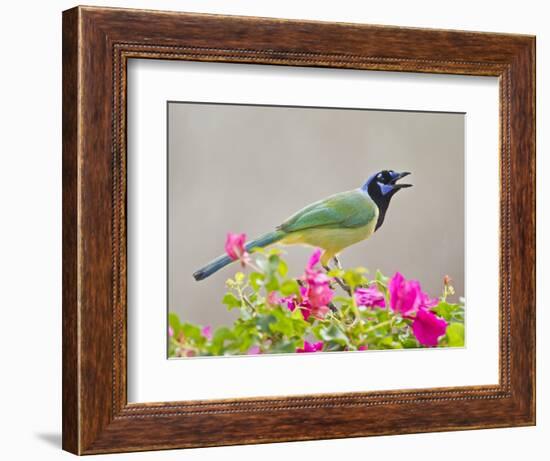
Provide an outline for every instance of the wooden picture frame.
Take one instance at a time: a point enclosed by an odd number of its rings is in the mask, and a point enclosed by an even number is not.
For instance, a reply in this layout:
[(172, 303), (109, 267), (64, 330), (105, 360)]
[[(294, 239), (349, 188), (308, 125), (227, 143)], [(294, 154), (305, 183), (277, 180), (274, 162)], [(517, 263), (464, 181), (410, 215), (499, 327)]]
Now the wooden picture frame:
[[(255, 443), (531, 425), (535, 424), (535, 38), (530, 36), (348, 24), (87, 7), (76, 7), (63, 14), (63, 448), (75, 454), (85, 454)], [(465, 75), (497, 76), (500, 84), (500, 307), (499, 385), (319, 395), (139, 404), (127, 403), (126, 382), (126, 65), (130, 58), (207, 61)]]

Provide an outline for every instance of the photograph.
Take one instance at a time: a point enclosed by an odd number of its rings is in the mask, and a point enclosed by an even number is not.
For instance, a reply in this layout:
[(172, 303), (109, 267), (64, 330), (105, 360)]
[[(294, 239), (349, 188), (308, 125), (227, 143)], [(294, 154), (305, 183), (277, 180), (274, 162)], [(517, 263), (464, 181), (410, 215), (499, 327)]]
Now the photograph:
[(361, 352), (429, 348), (465, 347), (465, 113), (391, 110), (363, 108), (236, 104), (193, 101), (167, 101), (167, 349), (169, 358), (336, 352)]

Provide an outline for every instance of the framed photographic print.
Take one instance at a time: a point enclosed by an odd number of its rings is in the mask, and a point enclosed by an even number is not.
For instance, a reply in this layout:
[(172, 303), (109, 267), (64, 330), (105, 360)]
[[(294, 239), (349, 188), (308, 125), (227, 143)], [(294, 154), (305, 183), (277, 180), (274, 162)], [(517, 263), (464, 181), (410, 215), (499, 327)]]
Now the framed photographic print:
[(535, 424), (535, 38), (530, 36), (88, 7), (79, 7), (63, 12), (63, 448), (83, 454), (530, 425)]

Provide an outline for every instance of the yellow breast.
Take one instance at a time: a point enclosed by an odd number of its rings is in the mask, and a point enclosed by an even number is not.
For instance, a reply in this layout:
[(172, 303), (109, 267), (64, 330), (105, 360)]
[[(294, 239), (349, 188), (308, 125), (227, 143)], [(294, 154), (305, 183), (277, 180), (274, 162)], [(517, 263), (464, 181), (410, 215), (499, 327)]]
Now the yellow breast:
[(284, 244), (302, 244), (321, 248), (331, 257), (338, 254), (347, 247), (366, 239), (371, 236), (375, 229), (377, 219), (374, 219), (365, 226), (354, 228), (317, 228), (305, 229), (291, 233), (280, 242)]

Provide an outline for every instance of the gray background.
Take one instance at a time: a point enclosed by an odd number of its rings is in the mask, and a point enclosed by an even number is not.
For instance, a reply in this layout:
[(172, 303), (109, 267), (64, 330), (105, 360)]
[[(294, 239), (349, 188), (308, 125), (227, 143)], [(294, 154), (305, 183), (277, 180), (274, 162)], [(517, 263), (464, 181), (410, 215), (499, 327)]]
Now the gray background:
[[(183, 320), (213, 326), (230, 323), (235, 316), (221, 304), (225, 281), (238, 267), (232, 264), (202, 282), (195, 282), (191, 275), (195, 270), (223, 252), (226, 232), (246, 232), (249, 239), (272, 229), (291, 214), (309, 203), (334, 193), (359, 187), (374, 172), (383, 169), (413, 172), (407, 180), (415, 186), (401, 191), (393, 198), (382, 227), (369, 239), (345, 250), (340, 257), (345, 267), (366, 266), (373, 275), (377, 268), (389, 276), (399, 269), (407, 278), (418, 279), (425, 290), (433, 296), (441, 294), (443, 275), (448, 274), (453, 278), (458, 295), (464, 295), (464, 114), (207, 104), (170, 102), (168, 106), (168, 298), (169, 310), (178, 313)], [(286, 249), (291, 274), (300, 275), (312, 249), (290, 245)]]

